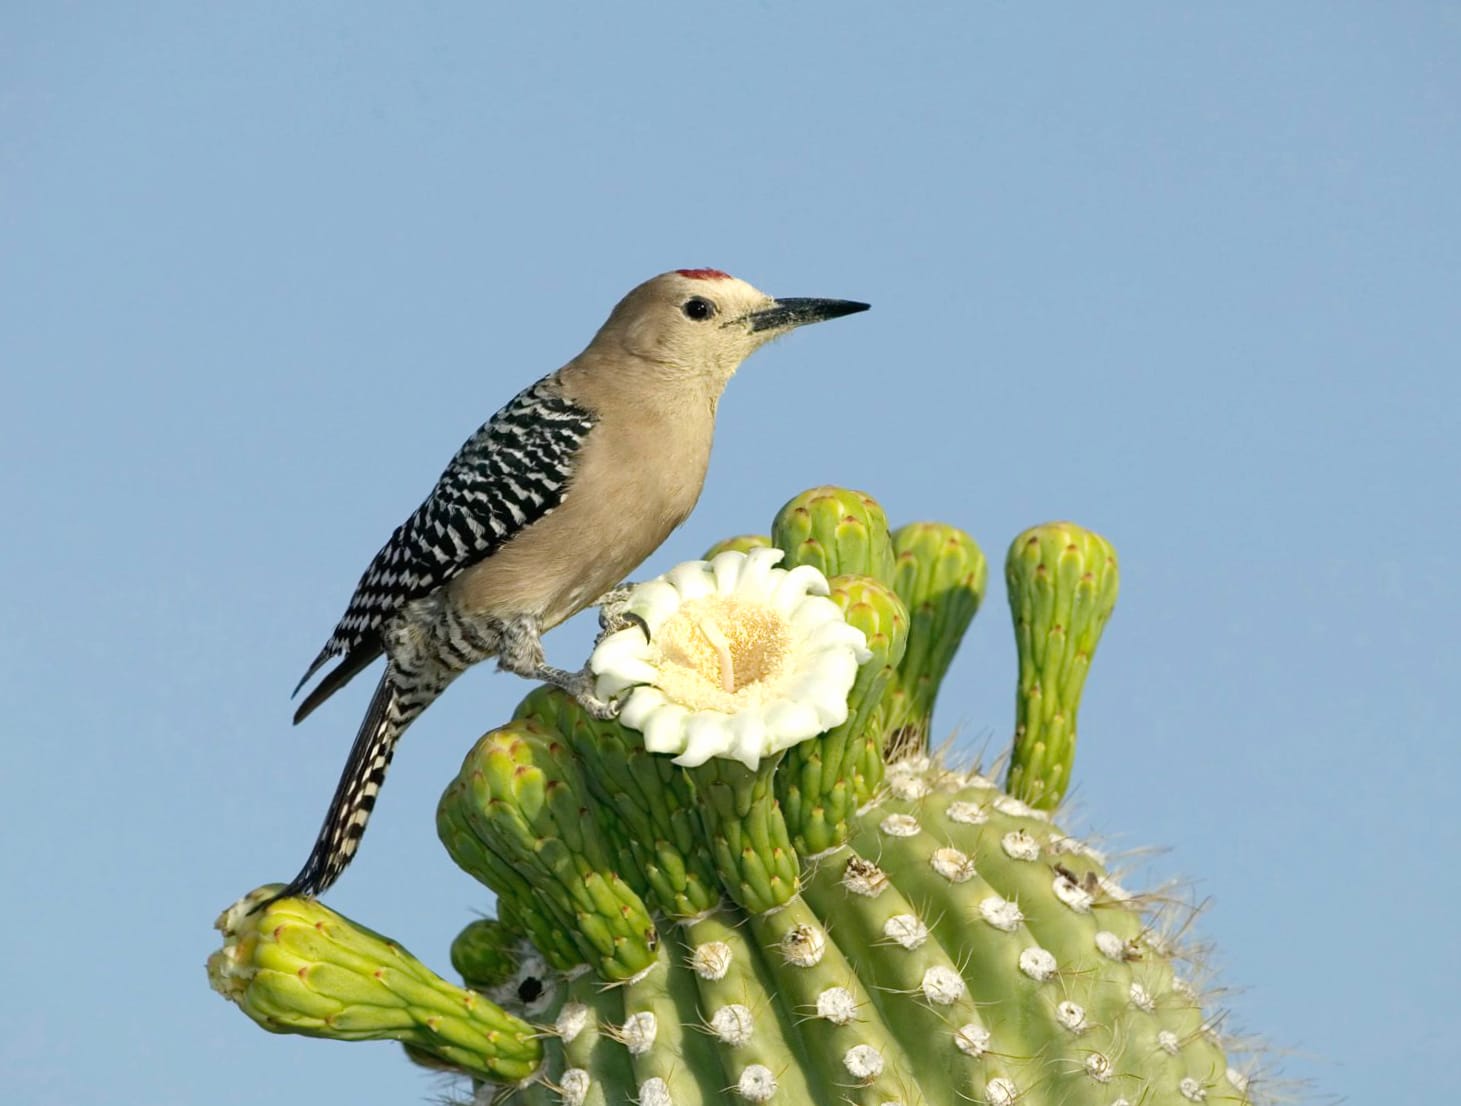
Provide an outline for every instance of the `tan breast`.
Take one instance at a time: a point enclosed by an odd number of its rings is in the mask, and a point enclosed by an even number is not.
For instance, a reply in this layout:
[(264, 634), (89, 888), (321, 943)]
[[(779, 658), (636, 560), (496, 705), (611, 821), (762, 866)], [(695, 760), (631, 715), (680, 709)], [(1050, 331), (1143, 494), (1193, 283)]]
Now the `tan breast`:
[(563, 504), (507, 543), (502, 549), (452, 581), (448, 588), (451, 599), (467, 611), (501, 617), (524, 614), (536, 615), (545, 630), (570, 617), (626, 578), (688, 517), (700, 494), (708, 464), (714, 421), (713, 405), (703, 402), (655, 412), (645, 404), (624, 404), (604, 412), (587, 439)]

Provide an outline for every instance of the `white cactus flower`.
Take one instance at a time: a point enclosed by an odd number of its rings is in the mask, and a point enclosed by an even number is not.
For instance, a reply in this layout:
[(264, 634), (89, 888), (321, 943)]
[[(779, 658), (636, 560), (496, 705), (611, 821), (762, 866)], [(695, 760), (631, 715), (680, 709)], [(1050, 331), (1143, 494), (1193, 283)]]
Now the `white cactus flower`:
[(618, 720), (644, 734), (646, 748), (655, 753), (674, 753), (676, 763), (694, 767), (716, 756), (734, 759), (753, 769), (763, 758), (837, 726), (848, 718), (848, 698), (859, 665), (871, 658), (863, 633), (846, 622), (840, 609), (829, 597), (828, 579), (810, 565), (780, 570), (781, 550), (760, 547), (749, 552), (726, 551), (707, 561), (687, 562), (633, 589), (626, 611), (643, 619), (648, 635), (635, 625), (605, 636), (589, 659), (600, 699), (623, 699)]

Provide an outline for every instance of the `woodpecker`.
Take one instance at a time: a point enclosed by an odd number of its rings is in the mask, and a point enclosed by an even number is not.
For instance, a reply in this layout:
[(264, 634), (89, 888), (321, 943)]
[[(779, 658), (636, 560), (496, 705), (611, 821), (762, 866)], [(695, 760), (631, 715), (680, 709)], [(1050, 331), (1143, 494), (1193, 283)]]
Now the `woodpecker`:
[(709, 460), (717, 406), (725, 385), (744, 359), (764, 343), (803, 325), (867, 310), (868, 304), (832, 299), (775, 299), (716, 269), (684, 269), (660, 275), (629, 291), (583, 352), (512, 399), (463, 444), (423, 503), (392, 535), (363, 572), (343, 617), (294, 690), (296, 695), (330, 660), (341, 658), (302, 702), (294, 718), (296, 725), (383, 653), (387, 660), (311, 853), (301, 870), (278, 896), (319, 894), (333, 884), (354, 856), (401, 734), (466, 667), (496, 656), (499, 669), (562, 687), (599, 717), (612, 717), (614, 707), (595, 698), (591, 673), (553, 668), (546, 661), (540, 635), (584, 608), (597, 604), (604, 628), (618, 627), (628, 589), (621, 583), (686, 519), (700, 495)]

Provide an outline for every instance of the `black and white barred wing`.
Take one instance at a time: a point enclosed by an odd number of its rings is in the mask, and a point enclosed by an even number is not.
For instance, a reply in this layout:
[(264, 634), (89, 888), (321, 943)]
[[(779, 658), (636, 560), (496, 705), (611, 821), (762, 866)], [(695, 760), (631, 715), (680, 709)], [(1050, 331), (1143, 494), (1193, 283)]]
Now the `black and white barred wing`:
[(552, 375), (520, 393), (469, 438), (443, 472), (431, 494), (393, 534), (367, 567), (339, 624), (298, 685), (295, 693), (333, 656), (345, 658), (300, 705), (296, 723), (382, 652), (381, 628), (403, 605), (433, 592), (461, 572), (485, 558), (561, 503), (573, 474), (577, 452), (595, 422), (590, 413), (563, 398)]

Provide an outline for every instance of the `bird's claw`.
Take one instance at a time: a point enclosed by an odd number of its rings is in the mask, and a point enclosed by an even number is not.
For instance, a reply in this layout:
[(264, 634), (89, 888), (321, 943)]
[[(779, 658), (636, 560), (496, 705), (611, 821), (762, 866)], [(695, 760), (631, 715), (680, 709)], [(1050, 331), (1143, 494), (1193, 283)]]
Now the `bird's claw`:
[(628, 599), (632, 589), (630, 585), (623, 585), (612, 590), (604, 595), (598, 603), (600, 632), (597, 637), (596, 644), (609, 635), (632, 626), (638, 628), (644, 635), (646, 642), (651, 641), (651, 634), (647, 623), (643, 617), (627, 609)]
[(646, 620), (639, 614), (629, 611), (625, 611), (620, 616), (620, 624), (614, 627), (614, 630), (624, 629), (632, 626), (638, 628), (642, 633), (647, 644), (652, 641), (651, 633)]
[(602, 700), (591, 694), (577, 699), (581, 707), (595, 719), (601, 721), (611, 721), (617, 718), (620, 711), (620, 702), (612, 700)]
[(554, 683), (570, 696), (588, 713), (597, 720), (608, 721), (616, 718), (620, 710), (620, 702), (599, 698), (595, 692), (595, 679), (591, 671), (585, 669), (574, 673), (563, 673), (559, 679), (550, 677), (549, 682)]

